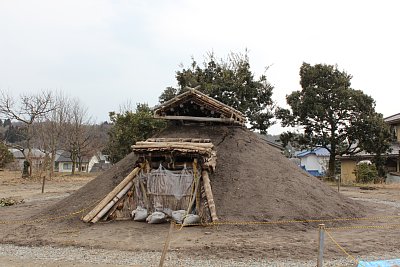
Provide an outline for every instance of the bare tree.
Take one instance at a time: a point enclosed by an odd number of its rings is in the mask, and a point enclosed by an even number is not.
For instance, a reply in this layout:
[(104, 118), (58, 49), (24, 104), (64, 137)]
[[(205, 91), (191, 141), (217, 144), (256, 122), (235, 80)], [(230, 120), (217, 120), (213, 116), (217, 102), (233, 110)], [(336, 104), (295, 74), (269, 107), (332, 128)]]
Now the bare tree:
[(69, 107), (69, 111), (67, 114), (67, 121), (63, 133), (64, 144), (65, 150), (69, 152), (72, 162), (72, 174), (75, 175), (75, 170), (78, 166), (78, 170), (81, 171), (84, 158), (88, 158), (93, 154), (96, 149), (96, 145), (95, 130), (91, 124), (90, 119), (87, 112), (87, 108), (77, 99), (73, 99)]
[(67, 123), (68, 113), (70, 110), (71, 100), (60, 91), (53, 99), (51, 104), (54, 108), (44, 117), (42, 119), (39, 123), (35, 124), (35, 132), (34, 137), (36, 146), (49, 155), (51, 164), (48, 166), (49, 176), (50, 178), (54, 176), (54, 164), (57, 152), (64, 144), (62, 138), (63, 132), (65, 127)]
[(22, 94), (17, 100), (9, 94), (1, 90), (0, 106), (0, 114), (11, 120), (15, 120), (23, 123), (26, 131), (26, 137), (24, 147), (18, 147), (23, 154), (28, 163), (28, 175), (32, 177), (32, 152), (33, 124), (45, 116), (50, 112), (56, 108), (51, 104), (53, 100), (53, 94), (49, 91), (44, 91), (34, 94)]

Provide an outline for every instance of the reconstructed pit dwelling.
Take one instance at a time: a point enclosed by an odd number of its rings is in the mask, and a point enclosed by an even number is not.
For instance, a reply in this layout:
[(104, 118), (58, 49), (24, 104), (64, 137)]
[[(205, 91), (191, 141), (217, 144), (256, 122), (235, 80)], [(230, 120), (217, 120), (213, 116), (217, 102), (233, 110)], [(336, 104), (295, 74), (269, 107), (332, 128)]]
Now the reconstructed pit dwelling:
[(363, 216), (363, 207), (354, 201), (343, 196), (316, 178), (309, 175), (287, 159), (278, 151), (245, 127), (245, 118), (242, 113), (194, 89), (189, 90), (155, 108), (154, 117), (172, 121), (162, 132), (143, 142), (138, 142), (132, 147), (134, 151), (112, 167), (72, 194), (49, 209), (46, 214), (64, 214), (85, 208), (91, 203), (97, 202), (97, 206), (83, 217), (83, 221), (95, 223), (99, 221), (132, 219), (134, 212), (134, 221), (146, 209), (144, 219), (156, 213), (165, 215), (168, 220), (174, 218), (173, 213), (179, 211), (185, 216), (195, 215), (200, 222), (225, 221), (254, 221), (323, 219), (357, 217)]
[[(156, 212), (162, 212), (171, 217), (174, 211), (184, 211), (183, 218), (189, 214), (197, 215), (201, 222), (218, 221), (217, 213), (210, 181), (210, 174), (214, 172), (217, 164), (217, 153), (214, 149), (214, 145), (210, 139), (192, 138), (152, 138), (142, 142), (138, 142), (131, 147), (138, 158), (133, 171), (121, 182), (92, 210), (84, 217), (82, 221), (95, 223), (100, 220), (121, 219), (133, 217), (138, 209), (146, 209), (146, 216)], [(245, 118), (242, 113), (194, 89), (189, 90), (155, 108), (154, 113), (154, 118), (178, 121), (182, 123), (213, 124), (244, 126)]]

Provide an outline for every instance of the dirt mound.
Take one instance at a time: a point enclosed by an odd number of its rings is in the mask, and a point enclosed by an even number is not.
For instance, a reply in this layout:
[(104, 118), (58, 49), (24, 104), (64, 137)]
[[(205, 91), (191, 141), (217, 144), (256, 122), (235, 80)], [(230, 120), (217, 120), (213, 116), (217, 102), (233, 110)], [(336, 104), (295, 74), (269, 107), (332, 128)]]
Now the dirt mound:
[[(211, 139), (216, 148), (218, 158), (216, 171), (211, 177), (212, 187), (218, 215), (221, 220), (253, 220), (306, 219), (349, 217), (359, 217), (363, 215), (360, 205), (338, 193), (314, 177), (310, 176), (253, 133), (240, 127), (213, 126), (170, 126), (156, 137), (201, 138), (207, 138)], [(131, 153), (108, 171), (99, 176), (67, 198), (58, 203), (45, 213), (50, 214), (64, 214), (81, 209), (106, 195), (116, 185), (133, 169), (136, 159), (135, 155)]]

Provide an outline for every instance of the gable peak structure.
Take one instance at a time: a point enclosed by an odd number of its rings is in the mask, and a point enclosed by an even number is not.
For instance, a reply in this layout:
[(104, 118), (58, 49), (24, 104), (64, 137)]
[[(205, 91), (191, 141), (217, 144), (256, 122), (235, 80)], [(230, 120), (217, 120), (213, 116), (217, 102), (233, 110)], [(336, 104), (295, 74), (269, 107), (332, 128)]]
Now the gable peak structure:
[(244, 114), (237, 110), (203, 93), (195, 89), (200, 87), (192, 88), (187, 87), (187, 91), (159, 105), (154, 108), (154, 117), (160, 119), (185, 121), (198, 122), (207, 122), (238, 125), (244, 126), (246, 121)]

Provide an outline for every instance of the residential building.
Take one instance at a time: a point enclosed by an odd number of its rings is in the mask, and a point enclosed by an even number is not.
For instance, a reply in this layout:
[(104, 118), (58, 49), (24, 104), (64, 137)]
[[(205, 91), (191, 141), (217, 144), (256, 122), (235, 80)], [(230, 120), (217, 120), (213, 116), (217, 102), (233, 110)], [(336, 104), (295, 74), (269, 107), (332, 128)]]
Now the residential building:
[[(383, 120), (389, 125), (390, 129), (393, 134), (394, 141), (390, 147), (390, 152), (386, 155), (386, 160), (385, 167), (388, 174), (386, 179), (386, 183), (400, 182), (400, 113), (393, 115), (388, 117)], [(365, 160), (372, 160), (375, 155), (363, 151), (355, 155), (349, 156), (344, 156), (339, 158), (341, 162), (341, 179), (343, 183), (351, 183), (356, 181), (356, 177), (355, 170), (358, 162)]]
[(295, 154), (295, 158), (296, 157), (300, 159), (300, 167), (306, 171), (310, 174), (317, 177), (324, 176), (326, 172), (328, 166), (330, 153), (327, 149), (323, 148), (314, 148), (316, 149), (302, 151)]
[[(13, 154), (14, 158), (14, 162), (9, 165), (10, 170), (22, 171), (24, 164), (25, 159), (26, 161), (24, 154), (27, 155), (28, 153), (28, 149), (24, 149), (24, 153), (22, 153), (22, 150), (12, 148), (8, 150)], [(31, 157), (33, 170), (34, 169), (41, 167), (44, 162), (45, 158), (45, 153), (38, 149), (33, 148), (35, 149), (31, 149)]]
[[(72, 172), (73, 164), (73, 162), (71, 158), (71, 153), (67, 151), (60, 150), (56, 152), (56, 155), (54, 164), (54, 168), (56, 172)], [(80, 163), (78, 158), (76, 162), (75, 163), (75, 171), (78, 172), (89, 172), (89, 161), (90, 161), (88, 157), (83, 157)]]

